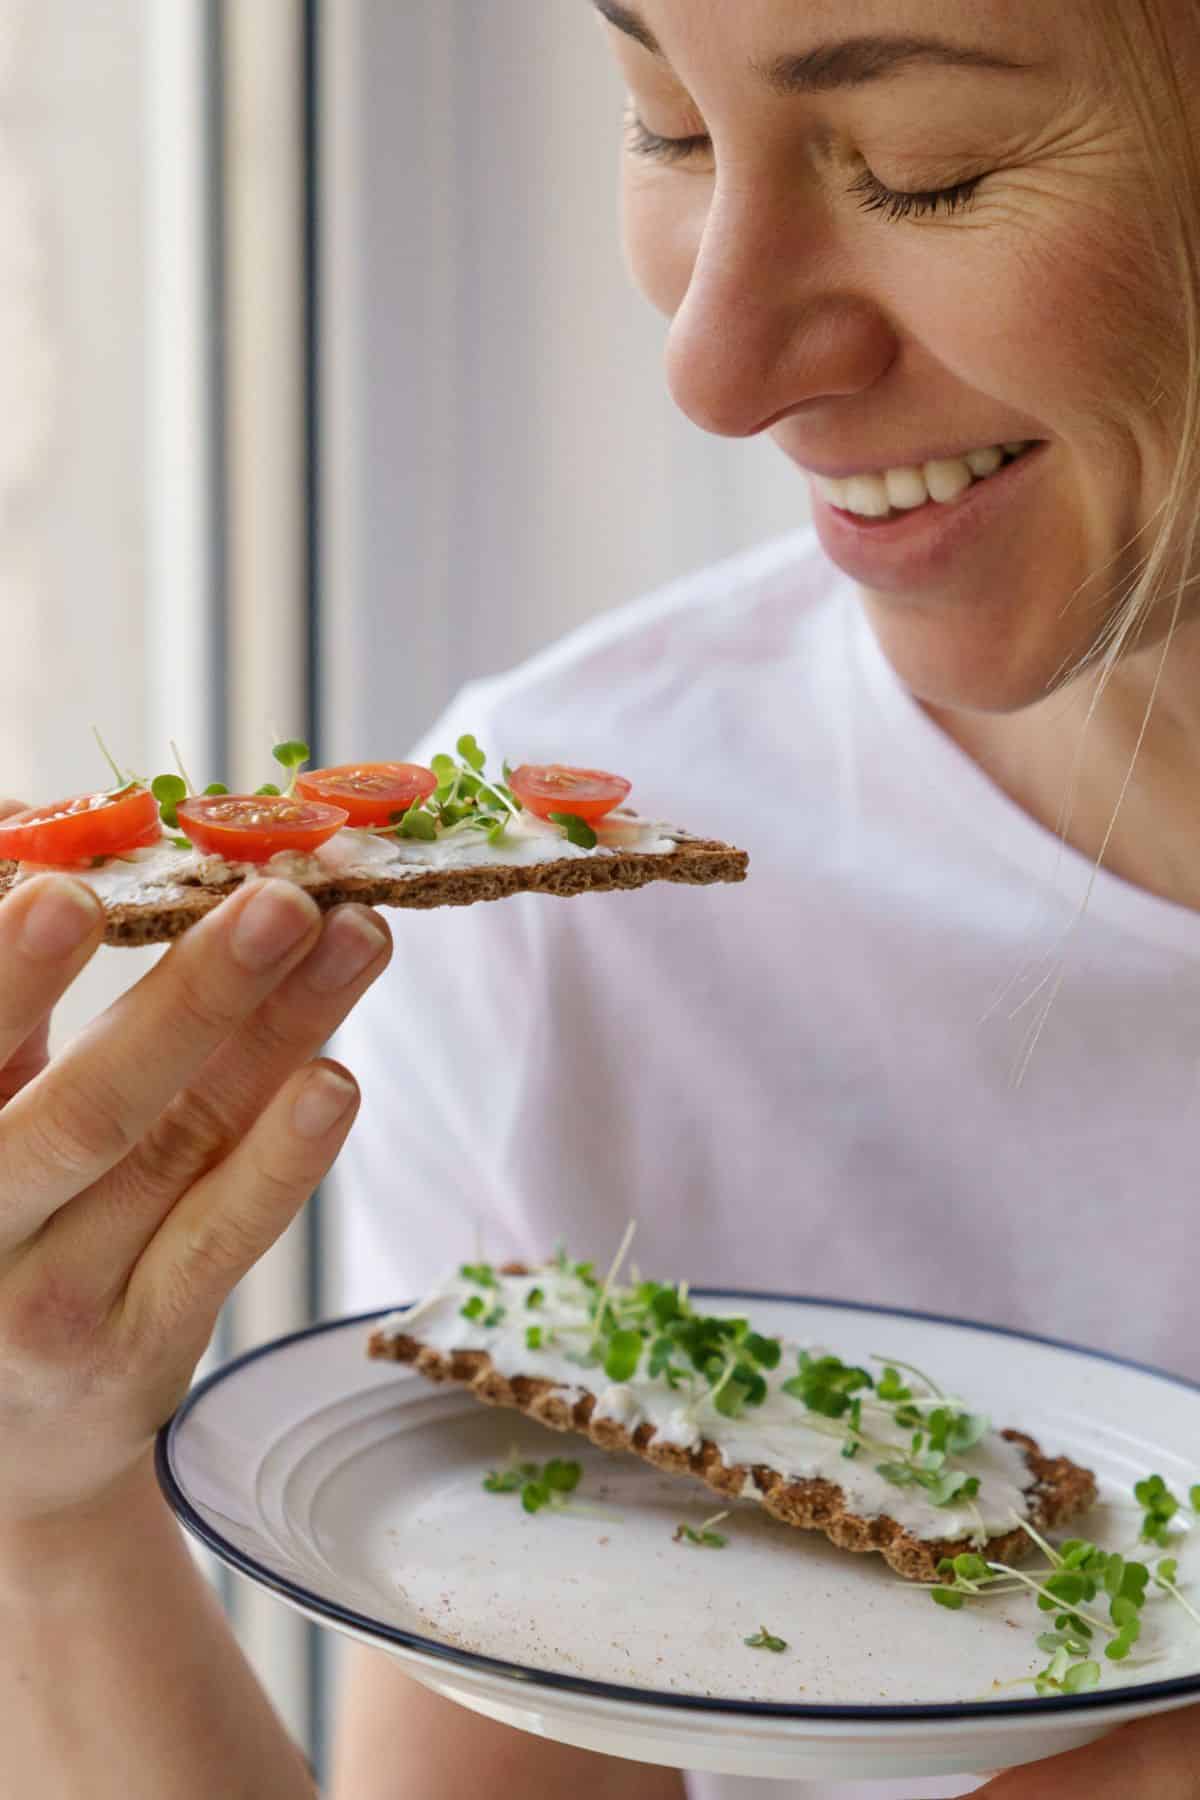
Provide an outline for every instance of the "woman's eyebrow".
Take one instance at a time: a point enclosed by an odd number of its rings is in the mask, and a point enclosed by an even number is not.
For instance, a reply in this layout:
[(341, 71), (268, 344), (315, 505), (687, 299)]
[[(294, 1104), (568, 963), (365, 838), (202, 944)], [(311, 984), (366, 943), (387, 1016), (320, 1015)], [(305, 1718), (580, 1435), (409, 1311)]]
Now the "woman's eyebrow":
[[(817, 93), (868, 84), (921, 64), (1007, 72), (1025, 72), (1032, 66), (997, 54), (938, 38), (907, 35), (869, 35), (818, 46), (805, 53), (780, 56), (758, 70), (772, 89), (781, 94)], [(654, 54), (662, 55), (661, 47), (648, 26), (620, 0), (592, 0), (596, 8), (609, 23)]]

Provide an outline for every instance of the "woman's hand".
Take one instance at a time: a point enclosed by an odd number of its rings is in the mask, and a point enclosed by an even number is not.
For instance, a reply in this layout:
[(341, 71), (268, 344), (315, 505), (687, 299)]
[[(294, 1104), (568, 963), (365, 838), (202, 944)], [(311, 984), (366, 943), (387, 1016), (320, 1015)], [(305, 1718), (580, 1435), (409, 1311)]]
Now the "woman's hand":
[(167, 954), (53, 1060), (46, 1062), (50, 1011), (101, 942), (104, 916), (91, 890), (67, 877), (49, 874), (21, 885), (0, 903), (0, 1502), (0, 1550), (24, 1525), (73, 1512), (113, 1490), (148, 1450), (155, 1433), (182, 1399), (230, 1290), (285, 1229), (334, 1160), (357, 1110), (357, 1087), (337, 1064), (309, 1061), (388, 961), (388, 928), (367, 908), (344, 905), (324, 918), (312, 899), (291, 883), (258, 880), (234, 894), (172, 945)]
[(982, 1800), (1200, 1800), (1200, 1707), (1189, 1707), (1160, 1714), (1125, 1727), (1079, 1750), (1004, 1773), (977, 1791)]

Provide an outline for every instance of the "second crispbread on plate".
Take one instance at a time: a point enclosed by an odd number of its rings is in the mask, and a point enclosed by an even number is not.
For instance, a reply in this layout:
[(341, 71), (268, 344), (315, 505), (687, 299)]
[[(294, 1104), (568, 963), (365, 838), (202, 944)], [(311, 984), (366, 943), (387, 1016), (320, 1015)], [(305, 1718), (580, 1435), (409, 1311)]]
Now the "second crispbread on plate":
[[(1094, 1475), (1065, 1457), (1048, 1456), (1032, 1437), (1022, 1431), (982, 1432), (977, 1419), (965, 1433), (976, 1440), (954, 1463), (969, 1495), (938, 1513), (924, 1488), (918, 1500), (903, 1484), (906, 1469), (921, 1471), (919, 1456), (905, 1463), (905, 1442), (887, 1438), (895, 1487), (879, 1482), (873, 1426), (859, 1424), (864, 1461), (855, 1467), (841, 1458), (848, 1438), (820, 1464), (824, 1440), (841, 1436), (842, 1427), (788, 1398), (797, 1384), (781, 1380), (754, 1397), (754, 1369), (746, 1362), (745, 1394), (759, 1406), (768, 1398), (777, 1415), (764, 1440), (779, 1445), (791, 1430), (808, 1428), (818, 1452), (807, 1472), (760, 1452), (746, 1454), (753, 1438), (712, 1404), (714, 1365), (703, 1379), (713, 1384), (697, 1404), (694, 1388), (685, 1426), (649, 1396), (653, 1378), (636, 1386), (609, 1379), (627, 1365), (639, 1291), (669, 1323), (671, 1290), (653, 1283), (622, 1292), (586, 1276), (602, 1313), (612, 1305), (615, 1330), (626, 1334), (606, 1372), (583, 1354), (587, 1301), (563, 1303), (563, 1263), (534, 1270), (513, 1263), (498, 1272), (471, 1264), (419, 1306), (387, 1319), (369, 1336), (368, 1355), (410, 1365), (429, 1380), (458, 1384), (487, 1404), (513, 1408), (558, 1431), (578, 1431), (606, 1450), (632, 1453), (668, 1472), (694, 1477), (729, 1499), (751, 1494), (769, 1515), (792, 1527), (820, 1531), (842, 1550), (878, 1553), (901, 1577), (935, 1582), (943, 1559), (979, 1549), (993, 1561), (1016, 1561), (1032, 1543), (1018, 1517), (1040, 1532), (1083, 1513), (1097, 1499)], [(774, 1369), (769, 1346), (743, 1323), (741, 1336), (728, 1352), (737, 1361), (744, 1343), (761, 1346), (762, 1369)], [(935, 1402), (908, 1391), (907, 1406), (923, 1407), (927, 1430)], [(644, 1359), (649, 1366), (657, 1322), (645, 1333)], [(548, 1338), (556, 1333), (563, 1355), (551, 1354)], [(861, 1500), (873, 1480), (876, 1492), (870, 1507)], [(848, 1380), (866, 1374), (837, 1364)], [(703, 1330), (698, 1341), (703, 1362), (709, 1360)], [(992, 1521), (983, 1531), (980, 1507), (987, 1507)], [(684, 1299), (675, 1317), (687, 1321), (686, 1289)], [(521, 1355), (522, 1336), (537, 1347)]]

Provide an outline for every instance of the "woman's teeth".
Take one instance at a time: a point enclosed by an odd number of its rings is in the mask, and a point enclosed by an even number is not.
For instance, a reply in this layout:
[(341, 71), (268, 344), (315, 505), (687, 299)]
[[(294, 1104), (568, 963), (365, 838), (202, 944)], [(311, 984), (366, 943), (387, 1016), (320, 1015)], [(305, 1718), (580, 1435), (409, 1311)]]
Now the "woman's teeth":
[(816, 475), (812, 477), (816, 489), (827, 502), (836, 508), (867, 518), (887, 518), (897, 511), (913, 510), (931, 501), (944, 504), (955, 500), (978, 480), (984, 480), (1030, 447), (1026, 441), (972, 451), (962, 458), (932, 461), (920, 466), (891, 469), (878, 473), (867, 473), (836, 480)]

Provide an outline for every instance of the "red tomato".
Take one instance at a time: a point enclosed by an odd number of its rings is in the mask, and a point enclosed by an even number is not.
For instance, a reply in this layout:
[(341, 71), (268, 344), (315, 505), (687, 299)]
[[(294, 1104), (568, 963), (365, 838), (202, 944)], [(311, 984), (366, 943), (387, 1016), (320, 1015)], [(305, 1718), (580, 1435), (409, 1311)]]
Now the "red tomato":
[(280, 850), (314, 851), (347, 823), (348, 815), (343, 808), (292, 797), (264, 795), (193, 797), (178, 803), (176, 811), (181, 830), (200, 851), (219, 855), (230, 861), (265, 862)]
[(133, 785), (114, 792), (85, 794), (48, 806), (29, 808), (0, 821), (0, 858), (59, 866), (85, 865), (98, 856), (110, 856), (154, 843), (162, 836), (157, 802), (148, 788)]
[(302, 773), (297, 776), (295, 790), (310, 800), (328, 802), (345, 809), (353, 826), (388, 825), (394, 813), (407, 811), (415, 802), (426, 800), (438, 787), (437, 776), (423, 766), (406, 763), (368, 763), (341, 765)]
[(555, 813), (570, 813), (590, 824), (604, 817), (623, 801), (631, 790), (630, 782), (619, 776), (600, 771), (556, 765), (535, 766), (523, 765), (512, 772), (509, 784), (513, 793), (524, 808), (544, 819)]

